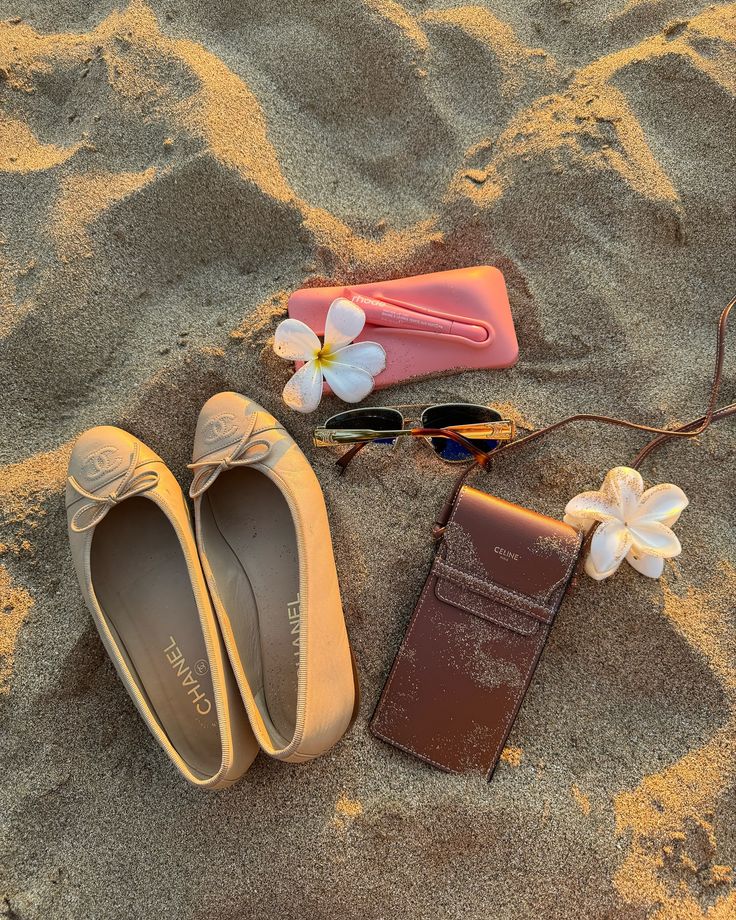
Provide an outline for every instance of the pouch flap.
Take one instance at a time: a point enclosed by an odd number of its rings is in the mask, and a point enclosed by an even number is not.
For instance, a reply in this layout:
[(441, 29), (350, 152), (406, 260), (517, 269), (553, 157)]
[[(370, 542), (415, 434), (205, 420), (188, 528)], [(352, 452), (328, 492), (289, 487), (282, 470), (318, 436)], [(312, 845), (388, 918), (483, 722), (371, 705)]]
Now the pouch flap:
[[(580, 551), (582, 536), (567, 524), (502, 500), (464, 485), (458, 495), (443, 536), (442, 546), (437, 555), (434, 570), (438, 580), (437, 594), (445, 601), (496, 622), (502, 613), (503, 625), (522, 633), (531, 633), (538, 622), (551, 624)], [(522, 613), (522, 617), (511, 615), (508, 609)]]

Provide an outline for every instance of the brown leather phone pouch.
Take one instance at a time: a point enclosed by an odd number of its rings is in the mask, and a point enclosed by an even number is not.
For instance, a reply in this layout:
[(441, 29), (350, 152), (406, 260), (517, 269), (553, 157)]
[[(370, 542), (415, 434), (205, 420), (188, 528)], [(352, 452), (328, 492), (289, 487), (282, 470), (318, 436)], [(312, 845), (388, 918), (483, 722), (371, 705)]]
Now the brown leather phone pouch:
[(445, 771), (456, 772), (478, 770), (492, 774), (528, 686), (572, 574), (581, 548), (581, 535), (569, 525), (499, 499), (465, 485), (459, 491), (418, 604), (398, 652), (371, 723), (373, 734)]

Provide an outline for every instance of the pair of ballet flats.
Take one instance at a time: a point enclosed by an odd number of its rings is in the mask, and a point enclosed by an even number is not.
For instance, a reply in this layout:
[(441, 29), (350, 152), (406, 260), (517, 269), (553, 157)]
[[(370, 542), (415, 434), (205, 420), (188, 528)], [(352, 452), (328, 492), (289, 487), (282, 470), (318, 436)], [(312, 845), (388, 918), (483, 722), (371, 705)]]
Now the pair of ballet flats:
[(120, 428), (102, 426), (85, 431), (75, 443), (70, 459), (66, 501), (70, 546), (81, 590), (108, 654), (148, 728), (183, 776), (198, 787), (217, 789), (231, 784), (247, 770), (260, 749), (280, 761), (305, 762), (329, 750), (349, 727), (357, 705), (357, 684), (343, 615), (326, 510), (319, 482), (305, 456), (279, 422), (259, 405), (239, 394), (227, 392), (212, 397), (201, 410), (195, 434), (190, 494), (194, 509), (193, 529), (188, 505), (173, 474), (151, 448)]

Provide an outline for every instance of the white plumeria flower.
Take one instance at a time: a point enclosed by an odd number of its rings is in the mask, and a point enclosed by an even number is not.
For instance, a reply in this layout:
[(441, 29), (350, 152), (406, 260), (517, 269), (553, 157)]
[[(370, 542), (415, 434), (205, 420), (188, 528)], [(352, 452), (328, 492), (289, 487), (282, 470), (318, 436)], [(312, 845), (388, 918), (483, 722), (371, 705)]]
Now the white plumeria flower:
[(614, 573), (624, 559), (640, 573), (652, 578), (659, 578), (663, 570), (665, 558), (673, 558), (681, 553), (680, 542), (671, 529), (689, 502), (684, 492), (674, 484), (660, 484), (644, 491), (642, 478), (638, 471), (628, 467), (617, 467), (608, 472), (600, 491), (583, 492), (572, 499), (565, 508), (565, 521), (586, 532), (598, 521), (599, 525), (593, 535), (585, 567), (587, 574), (597, 580), (603, 580)]
[(335, 395), (346, 402), (355, 403), (365, 398), (374, 389), (374, 378), (386, 368), (386, 356), (383, 348), (379, 343), (366, 341), (352, 344), (363, 328), (366, 320), (364, 310), (342, 296), (333, 301), (329, 308), (325, 323), (324, 343), (321, 343), (314, 331), (302, 321), (292, 318), (282, 321), (276, 329), (274, 347), (276, 354), (288, 360), (306, 362), (287, 383), (283, 391), (283, 398), (287, 405), (301, 413), (313, 412), (320, 403), (325, 379)]

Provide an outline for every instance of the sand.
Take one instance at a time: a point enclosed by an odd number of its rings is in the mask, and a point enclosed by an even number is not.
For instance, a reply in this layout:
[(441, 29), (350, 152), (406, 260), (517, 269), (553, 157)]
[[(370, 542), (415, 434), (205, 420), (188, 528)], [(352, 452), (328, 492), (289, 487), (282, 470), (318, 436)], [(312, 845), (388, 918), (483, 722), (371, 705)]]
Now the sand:
[[(692, 499), (677, 528), (685, 549), (656, 584), (627, 569), (602, 585), (583, 578), (564, 606), (493, 783), (437, 773), (370, 737), (366, 726), (431, 560), (430, 524), (455, 475), (417, 446), (363, 455), (340, 480), (328, 453), (310, 447), (310, 428), (340, 405), (330, 398), (312, 419), (286, 411), (279, 396), (290, 370), (269, 348), (290, 291), (304, 284), (362, 281), (482, 263), (499, 265), (507, 278), (522, 356), (512, 371), (466, 373), (393, 388), (377, 397), (393, 403), (463, 399), (494, 403), (532, 427), (584, 409), (668, 424), (696, 416), (705, 402), (718, 312), (736, 289), (735, 169), (736, 6), (650, 0), (452, 5), (442, 0), (211, 1), (0, 0), (0, 417), (4, 418), (0, 475), (0, 916), (17, 920), (80, 918), (356, 918), (727, 920), (736, 916), (736, 682), (735, 426), (726, 422), (694, 443), (670, 444), (642, 470), (648, 482), (676, 481)], [(239, 784), (218, 794), (188, 788), (155, 746), (115, 676), (81, 600), (68, 553), (62, 495), (69, 445), (85, 427), (106, 422), (126, 427), (161, 453), (183, 482), (198, 409), (212, 393), (228, 387), (247, 393), (281, 418), (312, 460), (326, 494), (348, 622), (364, 692), (360, 721), (331, 754), (305, 767), (259, 759)], [(578, 428), (501, 462), (478, 485), (557, 517), (572, 494), (599, 486), (606, 469), (630, 461), (644, 440), (635, 433)], [(734, 355), (727, 362), (723, 401), (734, 399)]]

